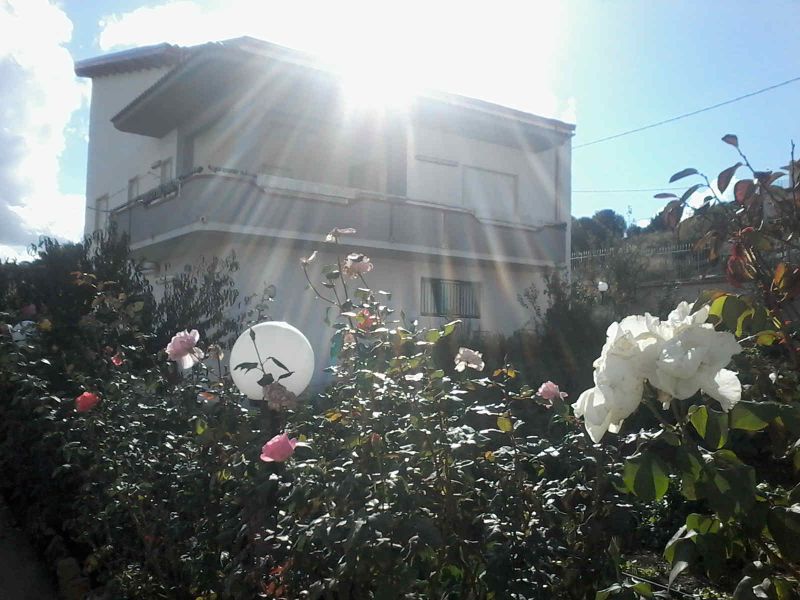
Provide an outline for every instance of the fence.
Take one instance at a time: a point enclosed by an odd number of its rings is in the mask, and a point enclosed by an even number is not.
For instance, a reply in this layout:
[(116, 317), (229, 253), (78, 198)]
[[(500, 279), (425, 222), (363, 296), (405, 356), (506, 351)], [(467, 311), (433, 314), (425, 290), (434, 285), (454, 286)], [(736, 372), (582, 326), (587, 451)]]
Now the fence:
[(576, 252), (571, 255), (571, 269), (577, 273), (591, 273), (601, 275), (611, 267), (614, 263), (627, 255), (641, 262), (642, 271), (641, 278), (642, 282), (669, 279), (677, 281), (687, 280), (720, 273), (719, 262), (711, 263), (709, 249), (695, 250), (693, 242), (659, 247), (641, 248), (633, 245)]

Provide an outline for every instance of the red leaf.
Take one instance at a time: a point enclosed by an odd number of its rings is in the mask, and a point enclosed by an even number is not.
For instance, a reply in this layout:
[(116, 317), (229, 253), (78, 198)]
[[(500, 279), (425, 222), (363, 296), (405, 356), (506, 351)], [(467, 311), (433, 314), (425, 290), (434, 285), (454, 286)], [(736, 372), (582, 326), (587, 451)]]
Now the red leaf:
[(673, 182), (688, 176), (698, 174), (697, 170), (693, 168), (686, 168), (672, 175), (668, 183), (673, 183)]
[(684, 208), (683, 204), (679, 200), (674, 200), (669, 202), (662, 212), (661, 217), (666, 226), (670, 229), (674, 230), (679, 225)]
[(739, 180), (734, 186), (734, 194), (735, 200), (739, 205), (744, 205), (747, 200), (752, 197), (755, 191), (755, 186), (753, 180)]
[(724, 170), (718, 175), (717, 184), (720, 193), (724, 193), (730, 183), (731, 180), (736, 171), (742, 164), (741, 162), (738, 162), (734, 165)]
[(765, 182), (762, 182), (766, 185), (771, 185), (776, 181), (782, 177), (786, 175), (786, 174), (780, 171), (776, 171), (776, 172), (771, 173), (771, 175), (767, 178)]
[(723, 142), (738, 148), (738, 138), (736, 135), (732, 134), (726, 134), (721, 138)]

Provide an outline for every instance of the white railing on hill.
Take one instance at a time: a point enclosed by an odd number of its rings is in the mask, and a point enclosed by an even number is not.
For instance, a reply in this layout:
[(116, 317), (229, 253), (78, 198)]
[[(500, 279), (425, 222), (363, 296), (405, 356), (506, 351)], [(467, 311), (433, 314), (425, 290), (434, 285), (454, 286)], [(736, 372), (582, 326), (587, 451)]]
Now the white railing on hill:
[(602, 274), (611, 260), (620, 255), (628, 253), (638, 255), (644, 264), (645, 277), (661, 278), (686, 279), (707, 275), (720, 273), (719, 263), (711, 263), (709, 248), (696, 250), (692, 242), (653, 247), (624, 246), (594, 249), (571, 253), (571, 266), (573, 271), (579, 272), (584, 271)]

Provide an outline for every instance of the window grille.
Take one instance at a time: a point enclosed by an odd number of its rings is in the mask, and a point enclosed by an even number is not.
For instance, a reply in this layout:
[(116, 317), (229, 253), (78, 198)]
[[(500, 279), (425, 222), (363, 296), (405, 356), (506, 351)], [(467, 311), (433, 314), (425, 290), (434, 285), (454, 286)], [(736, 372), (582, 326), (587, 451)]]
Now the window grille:
[(421, 293), (421, 315), (426, 316), (458, 317), (465, 318), (480, 318), (480, 287), (478, 283), (457, 280), (422, 278)]

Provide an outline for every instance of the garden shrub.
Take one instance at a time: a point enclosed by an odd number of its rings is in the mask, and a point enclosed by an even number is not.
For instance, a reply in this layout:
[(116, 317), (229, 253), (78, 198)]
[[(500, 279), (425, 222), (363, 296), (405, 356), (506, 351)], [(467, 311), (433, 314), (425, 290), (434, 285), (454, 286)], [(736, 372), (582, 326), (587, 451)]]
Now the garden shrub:
[[(696, 506), (667, 543), (664, 554), (671, 567), (669, 584), (687, 569), (704, 575), (738, 599), (762, 598), (788, 600), (799, 597), (800, 563), (796, 536), (800, 533), (800, 412), (798, 310), (800, 271), (794, 237), (800, 227), (797, 162), (792, 158), (785, 171), (755, 171), (734, 134), (721, 139), (735, 149), (741, 160), (720, 173), (713, 188), (709, 178), (690, 167), (672, 175), (671, 182), (692, 176), (700, 179), (681, 195), (657, 194), (669, 201), (662, 214), (664, 222), (676, 228), (691, 195), (705, 192), (704, 204), (696, 208), (696, 221), (705, 227), (696, 245), (718, 260), (729, 243), (728, 259), (723, 268), (729, 283), (746, 293), (708, 290), (691, 308), (685, 307), (666, 324), (636, 316), (623, 321), (612, 331), (594, 372), (598, 385), (579, 397), (576, 414), (586, 414), (587, 426), (598, 440), (608, 422), (598, 421), (597, 399), (602, 396), (615, 424), (631, 446), (623, 471), (626, 488), (643, 500), (659, 500), (671, 487)], [(635, 416), (642, 405), (658, 416), (659, 424), (642, 429), (618, 419)], [(629, 581), (604, 589), (597, 597), (636, 597), (636, 582)], [(721, 198), (742, 166), (751, 173), (734, 184), (732, 202)], [(723, 369), (733, 353), (736, 372)]]
[[(125, 252), (108, 239), (104, 250), (48, 244), (30, 265), (7, 265), (17, 283), (4, 287), (5, 321), (16, 323), (24, 306), (36, 304), (36, 326), (25, 339), (0, 338), (0, 459), (5, 470), (4, 492), (53, 555), (78, 557), (87, 586), (102, 587), (107, 597), (156, 598), (350, 597), (489, 598), (590, 598), (599, 581), (613, 581), (617, 570), (605, 557), (612, 540), (620, 547), (632, 521), (630, 506), (614, 484), (614, 448), (593, 447), (570, 416), (565, 400), (540, 398), (509, 364), (491, 373), (477, 370), (479, 356), (460, 351), (466, 373), (438, 368), (432, 355), (437, 342), (454, 334), (457, 322), (432, 331), (397, 323), (380, 295), (345, 279), (346, 268), (330, 264), (318, 290), (342, 286), (333, 346), (338, 355), (333, 384), (317, 401), (296, 411), (261, 412), (244, 410), (222, 366), (199, 364), (181, 376), (165, 363), (167, 355), (150, 351), (158, 316), (145, 314), (159, 304), (131, 263), (133, 277), (102, 280), (93, 273), (91, 260), (103, 262), (102, 252)], [(288, 463), (259, 462), (259, 446), (285, 427), (301, 441)], [(42, 299), (44, 293), (72, 299), (55, 313)], [(222, 275), (211, 288), (224, 289), (227, 281)], [(229, 307), (237, 296), (218, 294)], [(46, 264), (51, 273), (34, 280)]]
[[(167, 292), (160, 304), (118, 240), (103, 238), (73, 247), (47, 243), (34, 263), (0, 267), (0, 320), (15, 326), (0, 332), (0, 462), (4, 470), (3, 490), (53, 556), (79, 559), (83, 586), (111, 598), (293, 598), (584, 599), (669, 597), (670, 592), (626, 573), (626, 556), (664, 544), (670, 571), (664, 583), (674, 587), (688, 570), (740, 598), (797, 599), (800, 425), (796, 308), (800, 275), (785, 245), (798, 228), (794, 177), (790, 193), (775, 187), (774, 176), (754, 171), (729, 226), (705, 240), (732, 239), (734, 247), (726, 269), (731, 282), (752, 286), (751, 294), (711, 293), (692, 306), (683, 302), (665, 322), (649, 316), (630, 316), (611, 326), (602, 345), (603, 314), (563, 286), (551, 285), (552, 299), (518, 365), (501, 346), (491, 364), (472, 345), (457, 343), (458, 322), (428, 330), (395, 315), (385, 294), (367, 285), (372, 263), (358, 252), (318, 268), (314, 254), (301, 263), (313, 292), (330, 307), (332, 384), (311, 402), (299, 403), (277, 382), (264, 378), (265, 395), (279, 410), (247, 411), (222, 362), (220, 344), (246, 327), (247, 315), (229, 322), (229, 309), (243, 309), (226, 273), (235, 263), (211, 263)], [(778, 221), (764, 220), (763, 199), (770, 194), (785, 204)], [(212, 359), (178, 370), (180, 356), (195, 356), (195, 340)], [(336, 229), (326, 240), (335, 244), (352, 229)], [(524, 373), (539, 368), (546, 383)], [(667, 209), (672, 217), (690, 194)], [(290, 373), (292, 357), (279, 357)]]

